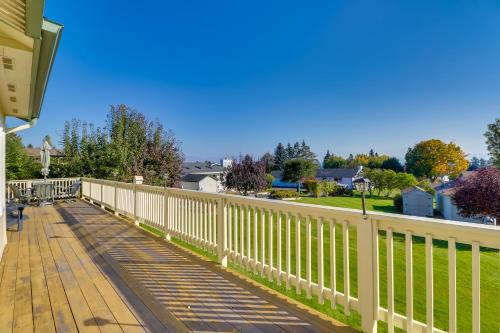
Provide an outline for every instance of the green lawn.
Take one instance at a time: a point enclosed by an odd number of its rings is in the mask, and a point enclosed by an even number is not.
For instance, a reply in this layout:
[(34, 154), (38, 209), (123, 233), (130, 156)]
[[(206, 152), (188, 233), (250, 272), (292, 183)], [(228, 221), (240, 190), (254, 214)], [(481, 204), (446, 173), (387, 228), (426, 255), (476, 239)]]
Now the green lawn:
[[(321, 197), (317, 198), (313, 197), (301, 197), (297, 202), (337, 207), (345, 208), (360, 209), (362, 206), (361, 201), (361, 197), (359, 194), (355, 194), (355, 195), (351, 197), (347, 196), (325, 197)], [(398, 213), (398, 210), (394, 207), (393, 203), (393, 199), (391, 197), (375, 196), (366, 196), (366, 209), (368, 210), (385, 212), (392, 213)]]
[[(500, 332), (500, 260), (498, 251), (481, 248), (481, 328), (483, 332)], [(457, 308), (458, 328), (459, 332), (471, 332), (471, 309), (472, 305), (471, 286), (471, 250), (469, 245), (457, 244)], [(434, 312), (435, 326), (445, 331), (448, 327), (448, 258), (446, 241), (434, 241)], [(273, 282), (252, 273), (234, 263), (230, 263), (230, 267), (266, 285), (356, 328), (360, 329), (360, 315), (353, 313), (347, 317), (343, 314), (341, 305), (333, 311), (328, 301), (323, 305), (318, 304), (317, 299), (307, 300), (304, 292), (300, 295), (295, 294), (294, 288), (289, 291), (283, 286), (279, 287)], [(426, 307), (425, 258), (425, 244), (422, 238), (414, 237), (413, 247), (414, 273), (414, 319), (425, 322)], [(396, 312), (404, 314), (406, 309), (405, 296), (406, 287), (405, 258), (405, 246), (404, 235), (394, 234), (394, 256), (395, 306)], [(380, 232), (379, 242), (380, 284), (380, 304), (385, 307), (387, 303), (386, 282), (386, 241), (384, 232)], [(357, 259), (356, 228), (351, 227), (349, 240), (351, 296), (357, 297)], [(336, 225), (336, 277), (338, 290), (343, 293), (343, 261), (342, 226)], [(299, 202), (317, 203), (321, 200), (334, 200), (335, 204), (343, 207), (354, 208), (355, 203), (360, 201), (359, 197), (341, 198), (304, 198)], [(312, 281), (317, 283), (317, 222), (312, 220)], [(328, 228), (325, 228), (323, 238), (325, 269), (325, 285), (329, 287), (330, 266), (329, 247), (330, 242)], [(305, 278), (305, 245), (305, 222), (301, 222), (301, 277)], [(392, 204), (392, 199), (371, 198), (369, 204), (373, 209), (383, 207), (388, 210)], [(285, 222), (282, 224), (282, 269), (285, 270)], [(295, 246), (291, 246), (291, 271), (295, 274)], [(291, 220), (291, 241), (295, 245), (295, 219)], [(273, 260), (275, 266), (277, 244), (275, 224)], [(379, 328), (381, 332), (387, 331), (385, 324), (379, 321)], [(202, 253), (203, 251), (183, 243), (181, 244)], [(258, 257), (261, 258), (260, 245), (258, 245)], [(251, 233), (251, 245), (255, 236)], [(260, 235), (260, 220), (257, 227)], [(268, 261), (268, 253), (266, 253), (266, 264)], [(233, 234), (232, 239), (234, 245), (235, 238)], [(269, 218), (266, 214), (266, 225)], [(216, 258), (211, 254), (210, 259)], [(240, 236), (238, 231), (238, 241)]]

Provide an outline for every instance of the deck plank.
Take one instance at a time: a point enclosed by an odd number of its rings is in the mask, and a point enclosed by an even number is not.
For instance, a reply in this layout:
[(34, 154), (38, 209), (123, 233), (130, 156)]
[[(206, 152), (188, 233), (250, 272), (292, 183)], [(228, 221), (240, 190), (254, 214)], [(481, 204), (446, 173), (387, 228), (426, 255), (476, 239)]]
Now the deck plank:
[(31, 286), (33, 309), (33, 320), (34, 332), (50, 333), (55, 332), (55, 328), (47, 285), (45, 274), (43, 268), (39, 245), (37, 236), (35, 223), (28, 223), (27, 226), (29, 237), (30, 267), (31, 271)]
[(17, 265), (19, 249), (18, 239), (19, 241), (19, 233), (12, 231), (11, 236), (10, 243), (7, 244), (2, 260), (5, 261), (5, 266), (0, 287), (0, 307), (3, 311), (0, 311), (0, 332), (12, 332), (13, 328), (14, 314), (14, 304), (16, 284), (17, 274)]
[[(123, 331), (129, 333), (135, 333), (146, 332), (143, 327), (129, 309), (122, 301), (113, 288), (103, 276), (87, 253), (84, 250), (82, 244), (78, 241), (68, 225), (59, 224), (53, 223), (52, 226), (62, 238), (59, 238), (60, 243), (68, 262), (72, 263), (73, 272), (79, 276), (80, 286), (84, 293), (88, 293), (88, 297), (93, 299), (94, 306), (106, 306), (106, 308), (99, 308), (100, 311), (105, 311), (103, 315), (98, 315), (101, 321), (109, 320), (101, 324), (101, 329), (103, 332), (112, 331)], [(58, 216), (57, 220), (62, 221), (62, 217)], [(111, 330), (109, 329), (108, 325), (112, 325)], [(92, 309), (95, 316), (97, 312)]]
[(43, 216), (41, 220), (49, 245), (53, 257), (70, 306), (72, 311), (75, 322), (79, 331), (92, 332), (100, 332), (98, 325), (84, 296), (78, 285), (76, 278), (72, 272), (70, 266), (66, 260), (58, 242), (57, 235), (52, 232), (48, 218), (49, 217)]
[(32, 308), (30, 268), (29, 243), (28, 245), (29, 237), (29, 232), (24, 230), (19, 233), (19, 247), (18, 260), (17, 275), (15, 291), (14, 318), (13, 327), (13, 332), (29, 332), (33, 331), (33, 315)]
[[(45, 276), (54, 323), (57, 332), (78, 332), (71, 308), (61, 280), (45, 233), (44, 226), (41, 216), (38, 216), (38, 220), (34, 221), (35, 229), (40, 251), (41, 258)], [(32, 209), (33, 214), (39, 210)]]

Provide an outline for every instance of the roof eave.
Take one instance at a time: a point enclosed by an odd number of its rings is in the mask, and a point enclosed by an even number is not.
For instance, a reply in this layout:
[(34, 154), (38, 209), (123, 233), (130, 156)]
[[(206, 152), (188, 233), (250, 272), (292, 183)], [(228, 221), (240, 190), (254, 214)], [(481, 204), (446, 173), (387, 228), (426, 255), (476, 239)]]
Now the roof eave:
[(29, 120), (39, 117), (46, 89), (58, 47), (63, 27), (62, 25), (45, 19), (42, 20), (41, 39), (35, 40), (34, 46), (31, 79), (30, 99), (28, 116), (25, 120)]

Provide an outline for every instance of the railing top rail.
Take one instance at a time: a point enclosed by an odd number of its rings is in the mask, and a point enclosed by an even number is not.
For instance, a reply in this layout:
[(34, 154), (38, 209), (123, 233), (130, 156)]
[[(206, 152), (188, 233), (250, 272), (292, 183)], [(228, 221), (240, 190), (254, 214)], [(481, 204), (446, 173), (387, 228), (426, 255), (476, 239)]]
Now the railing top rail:
[[(78, 177), (64, 177), (62, 178), (49, 178), (45, 179), (48, 181), (52, 181), (69, 180), (78, 180), (82, 178)], [(31, 179), (13, 180), (8, 180), (7, 183), (20, 182), (31, 182), (40, 181), (44, 181), (43, 177), (38, 179)]]

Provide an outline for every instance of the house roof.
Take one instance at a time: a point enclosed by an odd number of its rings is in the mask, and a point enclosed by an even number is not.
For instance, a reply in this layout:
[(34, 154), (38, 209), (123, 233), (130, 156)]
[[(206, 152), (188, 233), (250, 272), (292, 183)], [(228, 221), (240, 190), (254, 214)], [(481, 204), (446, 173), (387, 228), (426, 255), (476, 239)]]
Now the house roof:
[[(27, 156), (39, 158), (40, 156), (40, 154), (41, 148), (25, 148), (26, 152), (29, 155)], [(50, 156), (53, 157), (64, 157), (65, 155), (64, 150), (58, 149), (50, 149)]]
[(183, 165), (183, 175), (191, 174), (216, 173), (223, 173), (224, 171), (224, 167), (219, 164), (203, 162), (185, 162)]
[(207, 174), (188, 174), (184, 176), (183, 176), (181, 180), (184, 182), (199, 182), (204, 179), (208, 177), (214, 179)]
[(360, 169), (358, 168), (330, 168), (328, 169), (321, 169), (317, 170), (316, 177), (319, 178), (354, 178), (358, 174)]
[(472, 176), (475, 172), (476, 171), (463, 171), (459, 176), (457, 180), (454, 180), (443, 183), (435, 187), (434, 189), (441, 194), (446, 196), (450, 196), (454, 194), (455, 190), (455, 186), (456, 184), (458, 179), (466, 179)]
[[(401, 193), (404, 194), (409, 193), (415, 191), (426, 193), (428, 193), (428, 192), (421, 188), (417, 186), (412, 186), (405, 189), (401, 190)], [(430, 193), (429, 195), (431, 195)]]

